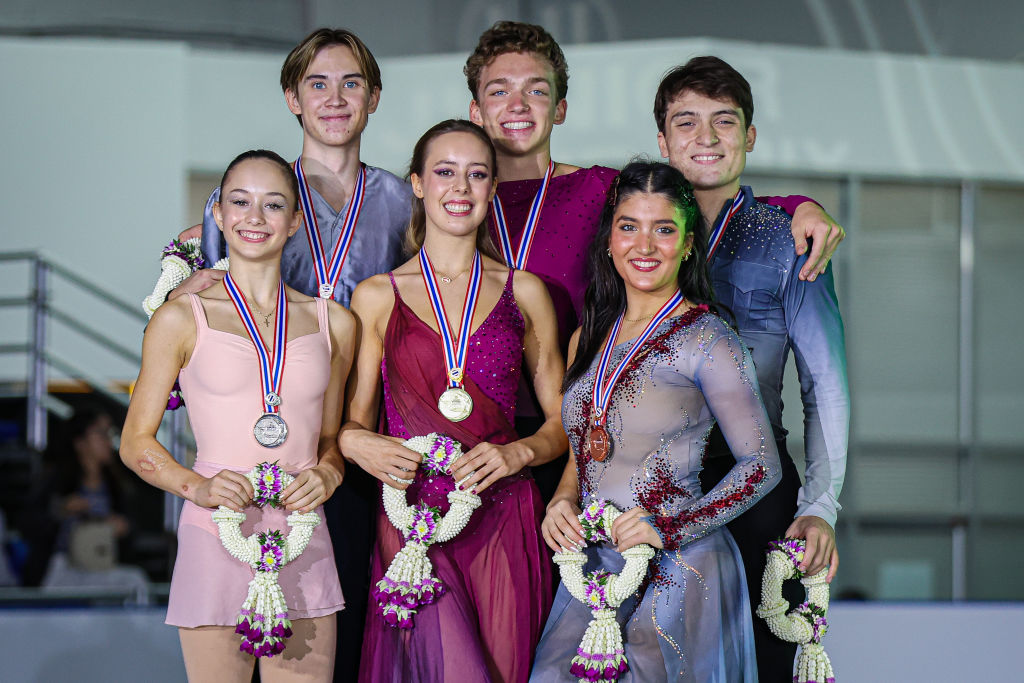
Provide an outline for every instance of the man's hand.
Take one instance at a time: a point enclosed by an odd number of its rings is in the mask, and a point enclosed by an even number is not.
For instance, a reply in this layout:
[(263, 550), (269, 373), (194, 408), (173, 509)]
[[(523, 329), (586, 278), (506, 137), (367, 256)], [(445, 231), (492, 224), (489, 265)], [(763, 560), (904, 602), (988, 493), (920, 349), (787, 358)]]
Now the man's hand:
[(806, 547), (803, 560), (798, 569), (809, 575), (815, 575), (828, 565), (829, 569), (826, 580), (830, 583), (835, 576), (839, 563), (839, 558), (836, 546), (834, 529), (823, 519), (812, 515), (796, 517), (784, 535), (788, 538), (797, 538), (806, 540)]
[(178, 234), (177, 240), (180, 242), (184, 242), (192, 238), (202, 238), (202, 224), (201, 223), (192, 226)]
[(809, 238), (812, 242), (811, 252), (799, 275), (799, 279), (814, 281), (818, 275), (824, 273), (830, 259), (845, 236), (845, 232), (841, 226), (818, 205), (808, 200), (797, 207), (793, 216), (791, 226), (797, 254), (802, 255), (807, 251)]
[(548, 506), (541, 528), (543, 537), (550, 548), (556, 552), (583, 548), (586, 544), (583, 534), (583, 529), (578, 519), (581, 510), (575, 503), (565, 498), (560, 499), (556, 498)]
[(339, 472), (333, 466), (321, 464), (298, 473), (294, 480), (281, 494), (280, 501), (286, 510), (306, 513), (315, 509), (330, 497), (341, 483), (343, 474)]
[(481, 442), (458, 460), (453, 476), (457, 483), (469, 475), (468, 481), (458, 484), (461, 489), (474, 491), (478, 494), (502, 478), (518, 472), (533, 460), (533, 453), (531, 449), (517, 441), (504, 445), (496, 445), (485, 442)]
[[(421, 460), (421, 455), (401, 445), (402, 439), (382, 436), (364, 429), (342, 430), (339, 436), (339, 446), (344, 457), (354, 462), (362, 469), (391, 487), (404, 490), (411, 484)], [(392, 476), (402, 480), (397, 482)]]
[(221, 281), (227, 271), (207, 268), (203, 268), (195, 272), (187, 278), (176, 288), (169, 293), (167, 297), (168, 302), (184, 294), (191, 293), (197, 293)]
[(663, 543), (659, 535), (652, 525), (644, 517), (651, 516), (648, 511), (637, 506), (619, 516), (612, 525), (611, 538), (618, 552), (622, 552), (630, 548), (643, 543), (659, 549), (663, 548)]

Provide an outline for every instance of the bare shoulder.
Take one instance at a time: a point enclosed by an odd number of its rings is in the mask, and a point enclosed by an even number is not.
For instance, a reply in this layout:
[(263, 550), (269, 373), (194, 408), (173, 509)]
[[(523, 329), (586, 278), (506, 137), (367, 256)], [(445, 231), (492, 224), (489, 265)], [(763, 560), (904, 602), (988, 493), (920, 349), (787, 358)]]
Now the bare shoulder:
[(161, 305), (155, 312), (146, 328), (146, 335), (156, 334), (163, 335), (177, 334), (184, 330), (194, 330), (195, 322), (189, 296), (180, 296)]
[(560, 162), (556, 162), (556, 166), (554, 176), (556, 177), (570, 174), (575, 172), (581, 170), (581, 167), (570, 164)]
[(333, 300), (329, 300), (327, 304), (329, 324), (332, 332), (335, 336), (344, 335), (350, 335), (354, 330), (356, 324), (355, 317), (351, 312)]
[(377, 274), (361, 282), (354, 290), (351, 298), (350, 311), (364, 322), (377, 318), (383, 312), (389, 310), (394, 304), (394, 294), (388, 274)]
[(516, 298), (524, 303), (540, 298), (547, 298), (550, 302), (550, 298), (546, 286), (540, 278), (534, 274), (524, 270), (516, 270), (513, 276), (513, 290)]
[(296, 290), (289, 286), (285, 285), (288, 304), (306, 304), (314, 301), (314, 298)]

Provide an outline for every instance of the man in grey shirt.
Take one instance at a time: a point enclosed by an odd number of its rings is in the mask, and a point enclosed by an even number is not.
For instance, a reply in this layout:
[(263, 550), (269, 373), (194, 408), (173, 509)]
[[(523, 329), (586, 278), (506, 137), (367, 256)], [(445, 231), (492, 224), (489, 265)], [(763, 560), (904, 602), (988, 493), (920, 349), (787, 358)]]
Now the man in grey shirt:
[[(333, 285), (332, 297), (347, 308), (354, 286), (367, 277), (390, 270), (401, 262), (403, 239), (411, 209), (411, 192), (408, 184), (385, 170), (363, 164), (360, 159), (360, 136), (378, 103), (382, 86), (379, 68), (373, 56), (359, 38), (347, 30), (318, 29), (292, 50), (281, 68), (281, 85), (289, 111), (296, 115), (303, 131), (301, 166), (325, 261), (329, 264), (348, 217), (361, 169), (364, 173), (362, 204), (351, 212), (356, 220), (346, 258)], [(358, 467), (349, 467), (341, 486), (324, 506), (347, 607), (338, 615), (338, 642), (334, 680), (338, 681), (356, 680), (369, 585), (369, 564), (377, 490), (373, 479)], [(310, 296), (318, 296), (322, 284), (311, 249), (313, 231), (307, 225), (288, 240), (282, 256), (282, 276), (288, 285)], [(202, 226), (202, 245), (205, 262), (212, 264), (227, 255), (223, 238), (212, 217), (212, 204), (220, 199), (218, 187), (208, 201)], [(222, 279), (223, 271), (204, 269), (196, 272), (168, 296), (174, 298), (188, 292), (200, 291)], [(181, 239), (198, 236), (199, 225), (182, 234)]]

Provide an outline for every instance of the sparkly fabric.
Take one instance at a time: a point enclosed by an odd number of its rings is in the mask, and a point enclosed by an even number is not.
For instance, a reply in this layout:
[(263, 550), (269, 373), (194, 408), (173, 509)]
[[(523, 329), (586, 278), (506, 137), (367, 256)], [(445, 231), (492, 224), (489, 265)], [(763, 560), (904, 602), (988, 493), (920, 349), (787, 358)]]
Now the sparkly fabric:
[[(415, 616), (415, 627), (408, 631), (387, 626), (374, 608), (368, 611), (359, 680), (367, 683), (419, 681), (524, 681), (551, 601), (550, 556), (538, 530), (543, 510), (538, 490), (527, 470), (498, 481), (481, 494), (483, 503), (457, 538), (427, 550), (437, 576), (446, 586), (445, 595)], [(397, 290), (384, 341), (385, 433), (405, 438), (437, 431), (457, 439), (466, 451), (483, 441), (502, 445), (518, 438), (511, 424), (521, 363), (524, 322), (514, 298), (511, 271), (499, 301), (471, 337), (464, 387), (474, 400), (473, 411), (468, 419), (454, 424), (438, 413), (437, 399), (447, 386), (439, 335), (405, 304)], [(454, 487), (450, 477), (427, 477), (420, 471), (406, 493), (409, 504), (420, 501), (448, 510), (447, 493)], [(380, 509), (378, 517), (378, 541), (372, 561), (371, 580), (379, 581), (403, 541)]]
[[(749, 508), (775, 485), (779, 476), (778, 455), (758, 393), (751, 358), (734, 332), (707, 310), (695, 309), (666, 321), (625, 370), (613, 394), (606, 425), (614, 446), (604, 463), (588, 457), (585, 441), (592, 412), (592, 390), (597, 362), (564, 396), (562, 417), (577, 459), (581, 496), (605, 498), (624, 511), (640, 506), (651, 512), (666, 549), (656, 556), (651, 580), (619, 610), (630, 671), (622, 681), (748, 681), (757, 678), (751, 619), (740, 557), (734, 541), (723, 524)], [(533, 681), (572, 681), (568, 667), (591, 613), (560, 586), (537, 653)], [(707, 435), (715, 421), (719, 421), (738, 462), (718, 486), (703, 496), (698, 478)], [(617, 572), (624, 562), (612, 548), (587, 547), (588, 570), (600, 565)], [(612, 352), (610, 370), (624, 357), (632, 341), (621, 341)]]
[[(785, 367), (792, 349), (801, 386), (805, 432), (806, 483), (799, 492), (797, 515), (817, 515), (834, 526), (839, 508), (838, 497), (844, 481), (850, 412), (845, 353), (844, 331), (835, 290), (831, 266), (813, 282), (802, 281), (796, 276), (808, 257), (795, 255), (790, 218), (781, 211), (757, 202), (750, 188), (745, 186), (743, 205), (730, 222), (710, 267), (715, 291), (721, 302), (732, 310), (741, 338), (751, 351), (764, 404), (777, 440), (784, 440), (787, 435), (782, 423), (782, 386)], [(708, 455), (730, 457), (727, 448), (711, 448)], [(711, 444), (722, 444), (714, 438)]]
[[(411, 191), (409, 185), (387, 171), (367, 165), (364, 201), (352, 239), (350, 249), (335, 289), (334, 299), (347, 308), (352, 292), (358, 283), (374, 275), (388, 271), (402, 262), (404, 233), (411, 214)], [(282, 276), (288, 285), (309, 296), (317, 296), (318, 287), (306, 231), (304, 225), (287, 241), (282, 256)], [(334, 246), (344, 226), (347, 204), (338, 212), (311, 186), (310, 194), (317, 217), (325, 258), (329, 261)], [(227, 247), (212, 215), (212, 206), (220, 197), (218, 188), (211, 194), (204, 212), (202, 246), (204, 259), (211, 265), (227, 254)]]

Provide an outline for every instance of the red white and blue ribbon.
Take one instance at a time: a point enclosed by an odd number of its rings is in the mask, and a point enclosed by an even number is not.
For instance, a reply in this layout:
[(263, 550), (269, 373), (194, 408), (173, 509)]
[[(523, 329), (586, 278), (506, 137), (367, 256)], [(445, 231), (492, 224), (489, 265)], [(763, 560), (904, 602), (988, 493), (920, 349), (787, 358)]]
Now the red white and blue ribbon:
[(302, 169), (301, 156), (292, 164), (298, 180), (299, 192), (307, 238), (313, 259), (318, 285), (318, 294), (321, 298), (332, 299), (340, 274), (347, 256), (363, 202), (365, 190), (365, 168), (360, 164), (354, 189), (349, 202), (342, 229), (332, 251), (329, 263), (325, 255), (317, 218), (313, 206), (311, 194)]
[(463, 307), (463, 311), (457, 336), (453, 336), (446, 311), (432, 266), (425, 250), (421, 248), (419, 254), (421, 272), (440, 335), (447, 368), (448, 385), (453, 388), (462, 386), (472, 321), (479, 296), (482, 278), (482, 264), (479, 252), (475, 254)]
[(286, 349), (287, 329), (287, 298), (284, 283), (280, 280), (274, 331), (274, 349), (270, 354), (259, 332), (244, 295), (232, 279), (230, 273), (226, 273), (223, 280), (225, 288), (255, 348), (260, 367), (261, 384), (263, 391), (264, 413), (277, 413), (280, 405), (280, 393)]
[(651, 337), (655, 330), (685, 298), (679, 290), (663, 305), (616, 367), (607, 381), (603, 381), (608, 368), (615, 341), (625, 314), (624, 312), (617, 319), (603, 348), (593, 386), (593, 403), (596, 416), (595, 425), (602, 425), (606, 422), (608, 406), (616, 383), (630, 362), (638, 353), (647, 340)]
[(708, 248), (707, 260), (710, 261), (717, 249), (721, 241), (730, 220), (740, 209), (743, 203), (744, 194), (742, 187), (735, 196), (729, 209), (713, 229), (709, 239)]
[(507, 265), (511, 268), (520, 270), (524, 269), (526, 264), (550, 182), (555, 170), (555, 165), (553, 161), (549, 161), (549, 165), (532, 203), (516, 252), (512, 251), (510, 236), (500, 199), (496, 192), (491, 204), (491, 210), (503, 255)]

